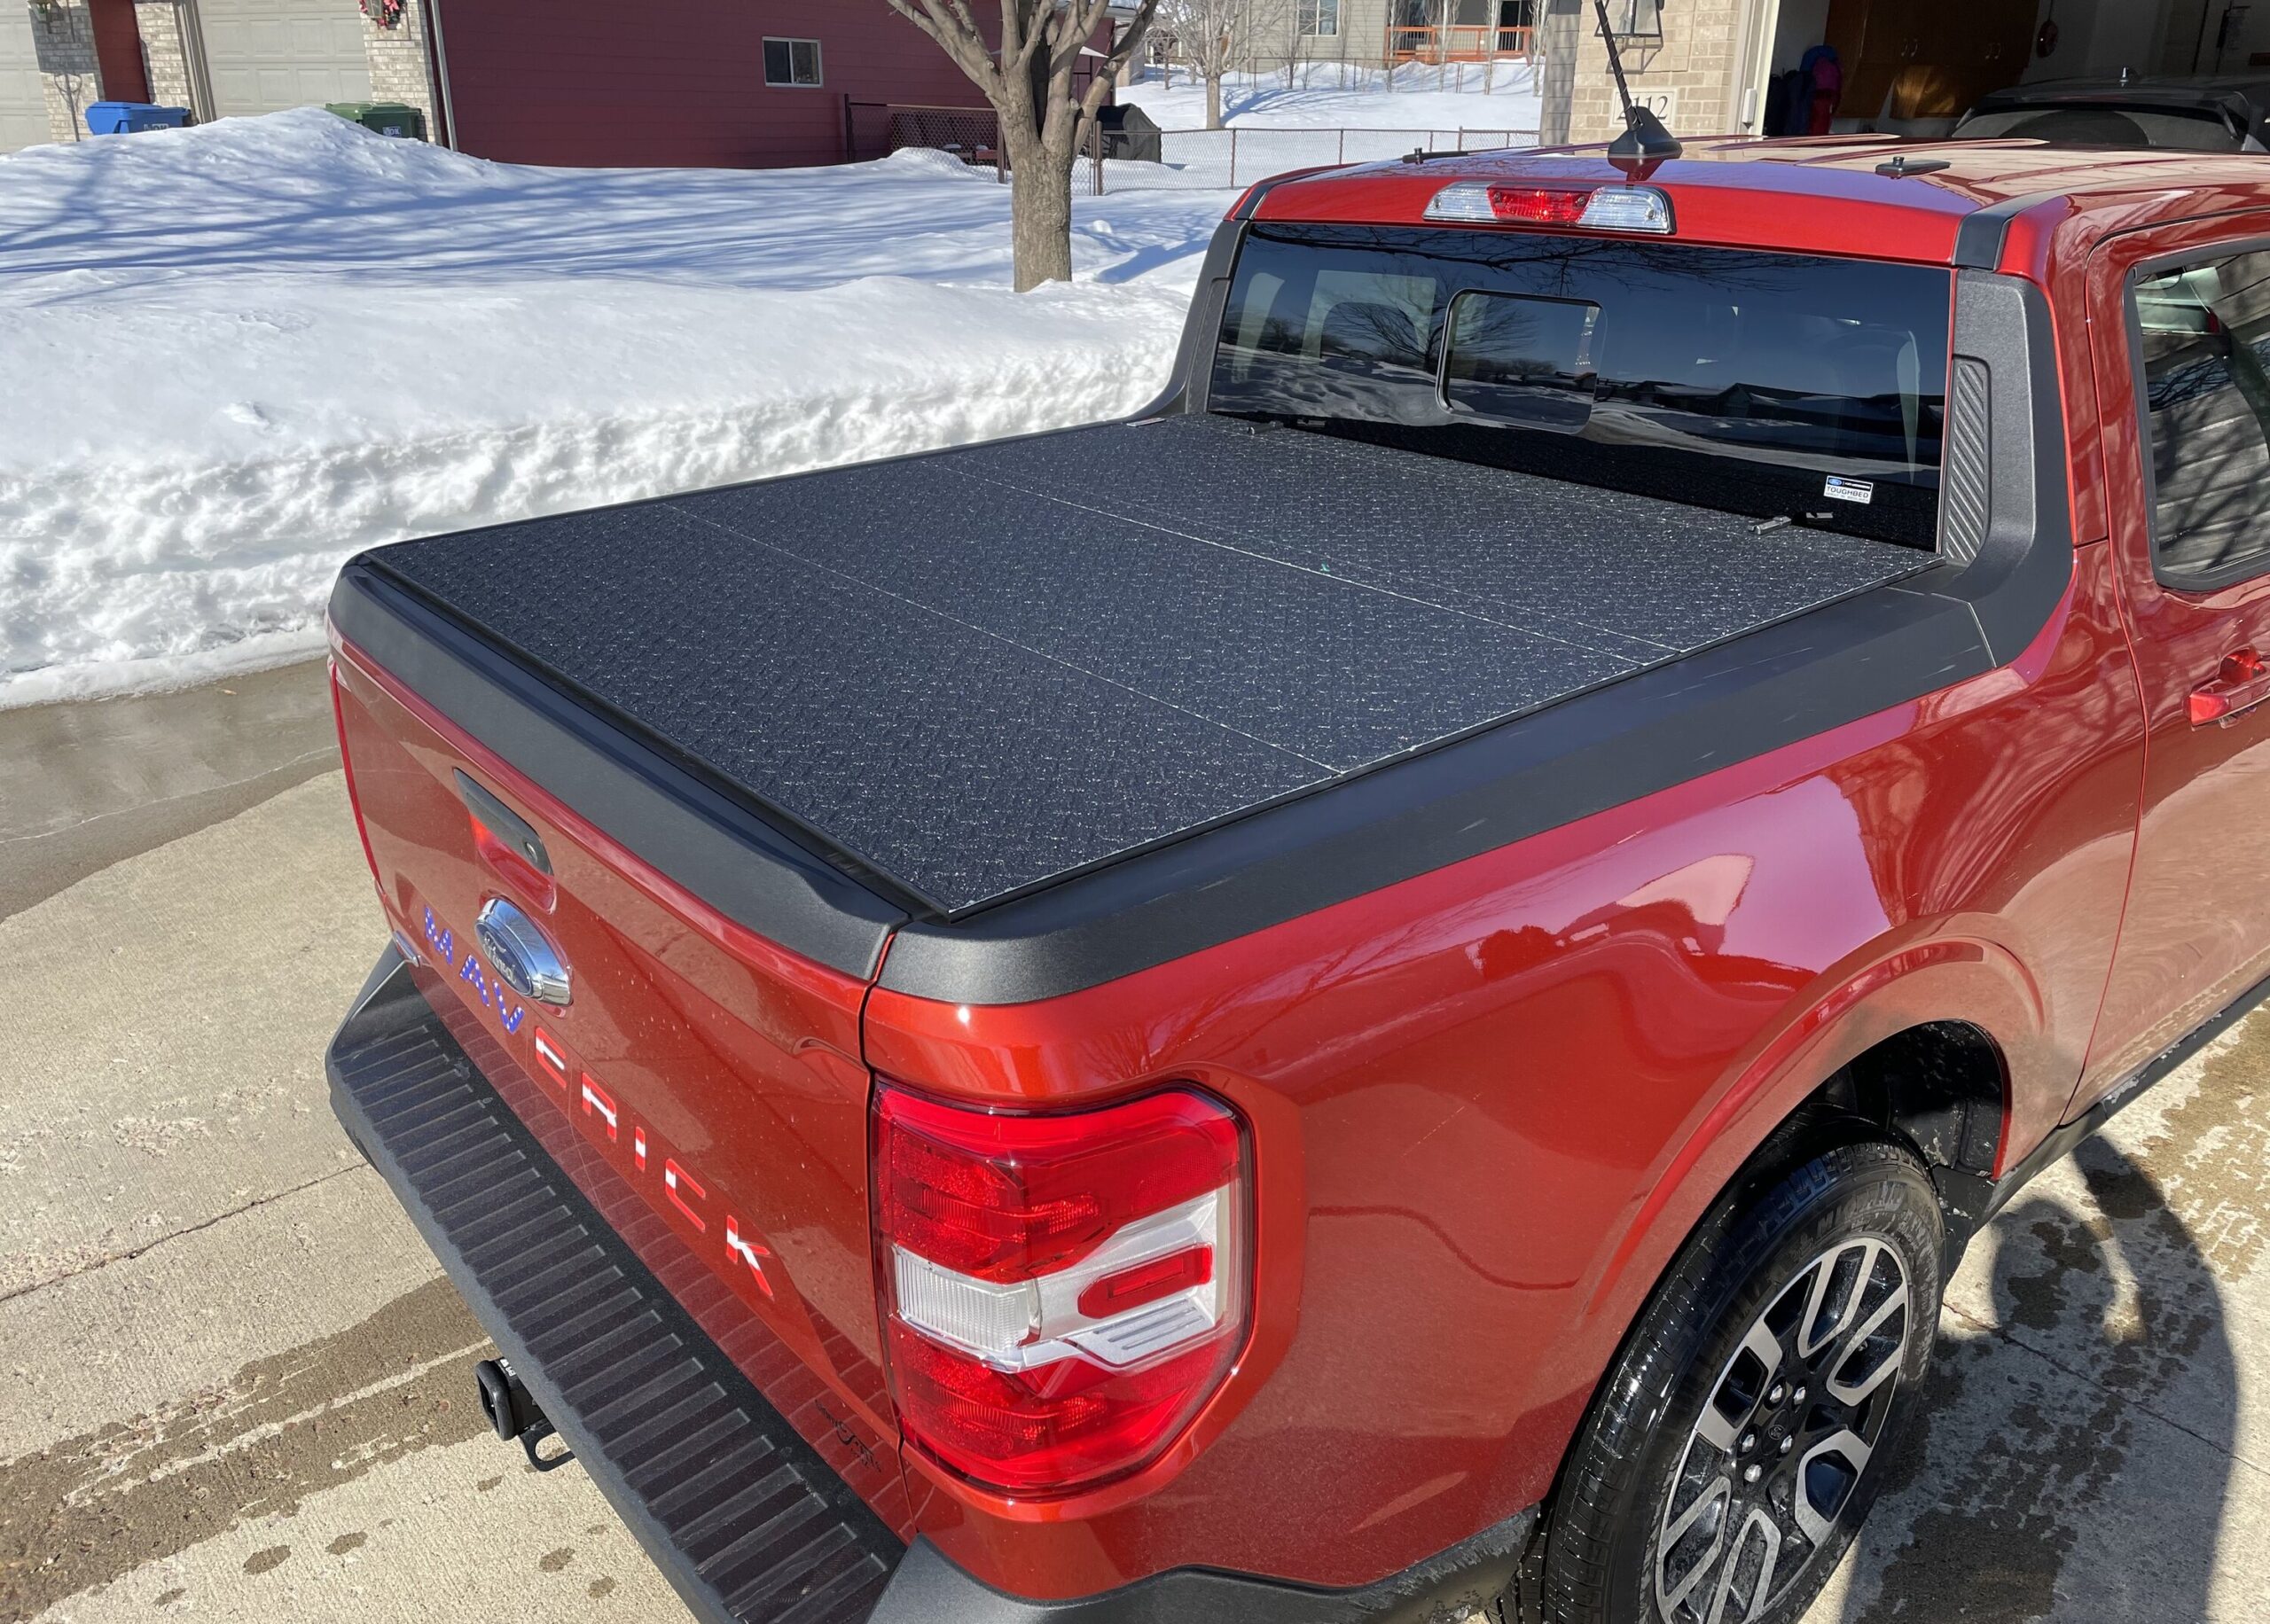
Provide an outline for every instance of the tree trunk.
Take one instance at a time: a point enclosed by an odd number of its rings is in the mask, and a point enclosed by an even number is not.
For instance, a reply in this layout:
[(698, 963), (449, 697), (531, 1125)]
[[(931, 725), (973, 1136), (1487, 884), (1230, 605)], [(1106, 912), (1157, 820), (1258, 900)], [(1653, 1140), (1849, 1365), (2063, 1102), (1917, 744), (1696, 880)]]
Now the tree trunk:
[(1072, 272), (1070, 246), (1072, 152), (1053, 151), (1043, 141), (1029, 138), (1008, 143), (1007, 151), (1012, 166), (1013, 252), (1016, 291), (1029, 291), (1046, 281), (1069, 281)]
[(1209, 71), (1206, 77), (1207, 97), (1207, 129), (1218, 130), (1223, 128), (1222, 103), (1223, 71), (1217, 68)]

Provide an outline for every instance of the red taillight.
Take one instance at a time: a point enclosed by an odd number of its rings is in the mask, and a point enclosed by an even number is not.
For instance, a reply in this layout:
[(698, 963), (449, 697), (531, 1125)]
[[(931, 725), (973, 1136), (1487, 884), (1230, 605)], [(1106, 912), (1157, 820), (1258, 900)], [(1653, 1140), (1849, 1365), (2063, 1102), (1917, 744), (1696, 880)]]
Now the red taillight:
[(883, 1097), (880, 1168), (897, 1241), (932, 1262), (982, 1280), (1002, 1281), (1032, 1277), (1074, 1262), (1131, 1219), (1156, 1213), (1220, 1187), (1235, 1178), (1241, 1152), (1235, 1121), (1225, 1110), (1191, 1093), (1168, 1092), (1100, 1112), (1048, 1116), (992, 1114), (940, 1105), (892, 1089)]
[(1245, 1143), (1235, 1113), (1210, 1097), (1179, 1089), (1095, 1111), (1047, 1115), (984, 1113), (884, 1087), (877, 1091), (874, 1158), (879, 1269), (895, 1392), (905, 1435), (950, 1468), (977, 1482), (1023, 1495), (1059, 1494), (1138, 1469), (1169, 1444), (1226, 1376), (1244, 1334), (1250, 1254)]
[(1593, 187), (1578, 190), (1491, 185), (1486, 193), (1495, 219), (1556, 225), (1573, 225), (1581, 222), (1594, 192)]
[(1674, 223), (1670, 196), (1656, 188), (1646, 186), (1538, 185), (1470, 180), (1450, 182), (1433, 196), (1423, 214), (1431, 222), (1566, 227), (1671, 236)]

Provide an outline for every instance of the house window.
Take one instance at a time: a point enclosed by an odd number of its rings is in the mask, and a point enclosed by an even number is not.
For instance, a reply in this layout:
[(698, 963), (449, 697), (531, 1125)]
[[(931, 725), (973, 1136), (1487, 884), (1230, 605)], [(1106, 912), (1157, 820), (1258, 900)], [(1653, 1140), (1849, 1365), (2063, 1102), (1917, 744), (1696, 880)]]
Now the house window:
[(1324, 37), (1338, 36), (1340, 30), (1340, 0), (1299, 0), (1299, 32), (1303, 36)]
[(1608, 9), (1612, 27), (1619, 38), (1647, 43), (1661, 42), (1663, 38), (1662, 20), (1662, 0), (1612, 0)]
[(818, 40), (766, 38), (763, 42), (765, 84), (771, 86), (816, 87), (822, 85), (821, 45)]

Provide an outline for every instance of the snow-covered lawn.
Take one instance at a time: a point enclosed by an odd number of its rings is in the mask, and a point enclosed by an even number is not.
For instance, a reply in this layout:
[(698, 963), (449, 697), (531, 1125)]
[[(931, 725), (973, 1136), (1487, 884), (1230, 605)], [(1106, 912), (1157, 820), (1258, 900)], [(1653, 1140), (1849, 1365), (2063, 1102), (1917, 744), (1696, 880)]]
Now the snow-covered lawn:
[(1021, 297), (1010, 291), (1006, 190), (946, 159), (915, 153), (857, 167), (799, 171), (562, 170), (499, 166), (370, 134), (317, 110), (27, 151), (0, 160), (0, 706), (169, 682), (315, 651), (327, 585), (348, 552), (390, 539), (1092, 419), (1138, 409), (1163, 382), (1203, 246), (1229, 199), (1217, 191), (1130, 191), (1076, 204), (1076, 284)]
[[(1530, 131), (1538, 129), (1542, 107), (1530, 66), (1507, 60), (1485, 72), (1485, 64), (1406, 65), (1397, 69), (1391, 84), (1383, 72), (1320, 62), (1262, 74), (1229, 74), (1224, 88), (1225, 124), (1243, 129), (1349, 129), (1453, 131), (1460, 128)], [(1178, 70), (1170, 89), (1153, 68), (1146, 78), (1121, 91), (1121, 99), (1137, 103), (1165, 130), (1198, 130), (1205, 126), (1205, 85)]]
[(1257, 75), (1231, 74), (1224, 86), (1225, 129), (1205, 129), (1205, 86), (1178, 72), (1171, 88), (1153, 74), (1121, 93), (1139, 105), (1161, 126), (1162, 165), (1111, 164), (1106, 191), (1144, 185), (1241, 188), (1275, 173), (1339, 163), (1393, 160), (1415, 149), (1439, 151), (1531, 144), (1537, 138), (1541, 106), (1530, 66), (1503, 61), (1486, 72), (1483, 63), (1398, 67), (1391, 89), (1386, 73), (1337, 64), (1311, 64)]

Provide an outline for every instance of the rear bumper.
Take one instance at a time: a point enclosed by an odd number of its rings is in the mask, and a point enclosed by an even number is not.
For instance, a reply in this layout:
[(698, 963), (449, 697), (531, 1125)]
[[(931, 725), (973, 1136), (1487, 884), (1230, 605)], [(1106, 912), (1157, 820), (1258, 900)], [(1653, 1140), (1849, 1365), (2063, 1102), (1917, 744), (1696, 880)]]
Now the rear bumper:
[(776, 1624), (1421, 1624), (1483, 1604), (1508, 1581), (1534, 1516), (1524, 1512), (1407, 1573), (1356, 1590), (1320, 1590), (1212, 1571), (1178, 1569), (1098, 1597), (1042, 1603), (1012, 1597), (978, 1581), (921, 1539), (904, 1546), (703, 1331), (545, 1152), (426, 1002), (396, 951), (387, 950), (325, 1055), (334, 1110), (347, 1131), (391, 1186), (456, 1285), (592, 1479), (699, 1619)]

